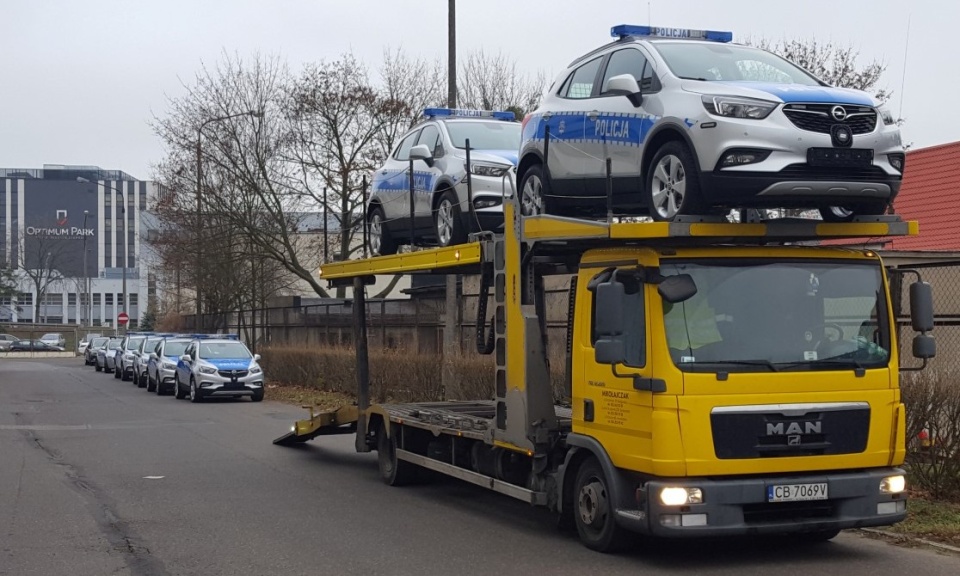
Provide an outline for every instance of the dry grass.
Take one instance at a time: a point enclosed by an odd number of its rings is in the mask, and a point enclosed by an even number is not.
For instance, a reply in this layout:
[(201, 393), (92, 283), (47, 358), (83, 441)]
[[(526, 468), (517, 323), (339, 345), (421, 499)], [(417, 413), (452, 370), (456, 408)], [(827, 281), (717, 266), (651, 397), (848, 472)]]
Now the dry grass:
[[(452, 368), (459, 390), (444, 390), (442, 384), (442, 358), (435, 355), (417, 354), (406, 350), (389, 349), (385, 350), (369, 350), (370, 390), (373, 401), (409, 402), (466, 399), (489, 399), (494, 397), (495, 366), (493, 356), (465, 355), (454, 357)], [(356, 389), (356, 358), (354, 349), (345, 347), (312, 348), (306, 347), (271, 347), (261, 351), (263, 366), (271, 382), (285, 386), (291, 385), (305, 389), (353, 395)], [(563, 359), (551, 359), (551, 379), (555, 394), (559, 399), (562, 386)]]
[(908, 514), (906, 520), (885, 530), (907, 536), (917, 537), (960, 547), (960, 504), (947, 502), (931, 499), (929, 495), (921, 493), (912, 493), (908, 501)]
[(908, 457), (907, 462), (911, 483), (936, 499), (960, 500), (960, 385), (960, 372), (941, 369), (928, 369), (921, 372), (904, 375), (900, 393), (906, 408)]

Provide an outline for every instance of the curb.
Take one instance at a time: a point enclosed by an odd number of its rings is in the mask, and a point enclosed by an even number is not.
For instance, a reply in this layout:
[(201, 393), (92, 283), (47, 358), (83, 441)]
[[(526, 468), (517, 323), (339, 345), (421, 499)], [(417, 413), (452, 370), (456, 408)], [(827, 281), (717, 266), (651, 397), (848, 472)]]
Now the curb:
[(922, 544), (942, 550), (960, 554), (960, 547), (954, 546), (900, 533), (897, 533), (875, 528), (860, 528), (861, 531), (901, 540), (905, 540)]

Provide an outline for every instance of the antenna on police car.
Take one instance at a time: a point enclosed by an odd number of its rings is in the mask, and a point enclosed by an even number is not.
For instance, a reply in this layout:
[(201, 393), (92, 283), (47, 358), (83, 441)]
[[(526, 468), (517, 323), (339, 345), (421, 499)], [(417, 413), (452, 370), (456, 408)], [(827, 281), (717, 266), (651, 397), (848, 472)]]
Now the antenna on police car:
[(651, 2), (649, 1), (647, 2), (648, 6), (648, 26), (652, 26), (651, 11)]
[(908, 16), (908, 21), (906, 29), (906, 33), (903, 68), (902, 74), (901, 85), (900, 101), (898, 113), (898, 120), (902, 119), (902, 112), (904, 99), (905, 81), (907, 66), (907, 60), (910, 32), (910, 27), (912, 16), (911, 12)]

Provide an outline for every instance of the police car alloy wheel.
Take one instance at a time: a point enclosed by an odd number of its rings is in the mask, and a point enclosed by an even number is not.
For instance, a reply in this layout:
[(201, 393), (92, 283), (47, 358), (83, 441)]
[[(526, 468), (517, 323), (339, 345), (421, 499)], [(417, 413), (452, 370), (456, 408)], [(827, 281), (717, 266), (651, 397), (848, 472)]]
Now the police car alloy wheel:
[(533, 216), (545, 213), (544, 204), (544, 190), (542, 174), (542, 170), (540, 166), (532, 166), (525, 172), (523, 181), (521, 185), (521, 213), (525, 216)]
[(656, 220), (669, 221), (682, 214), (693, 214), (701, 210), (699, 180), (692, 155), (682, 143), (674, 141), (663, 145), (651, 161), (647, 182), (649, 207), (651, 216)]
[(369, 221), (369, 246), (372, 252), (377, 255), (386, 255), (395, 254), (397, 250), (397, 245), (386, 229), (384, 222), (385, 221), (383, 209), (379, 205), (374, 207), (371, 213)]
[(457, 196), (453, 191), (447, 190), (441, 196), (435, 211), (435, 224), (438, 246), (447, 246), (464, 243), (466, 239), (466, 234), (462, 223), (461, 212)]

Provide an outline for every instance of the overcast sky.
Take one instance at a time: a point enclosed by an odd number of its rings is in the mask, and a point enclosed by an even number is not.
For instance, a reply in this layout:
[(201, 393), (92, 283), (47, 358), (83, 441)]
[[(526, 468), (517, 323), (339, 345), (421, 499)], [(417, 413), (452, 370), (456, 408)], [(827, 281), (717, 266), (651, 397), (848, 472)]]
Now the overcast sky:
[[(179, 95), (203, 62), (214, 63), (224, 50), (245, 55), (258, 52), (282, 57), (295, 69), (304, 62), (329, 58), (351, 50), (375, 69), (385, 47), (403, 47), (409, 54), (446, 58), (446, 0), (0, 0), (5, 27), (0, 36), (0, 167), (38, 168), (45, 164), (86, 164), (121, 170), (146, 180), (163, 152), (148, 123), (153, 114), (164, 114), (168, 97)], [(609, 41), (609, 27), (619, 23), (647, 24), (649, 12), (654, 25), (734, 31), (734, 38), (816, 38), (857, 46), (864, 61), (879, 59), (889, 65), (881, 83), (895, 92), (889, 104), (895, 114), (902, 109), (904, 140), (919, 148), (960, 139), (957, 103), (960, 92), (960, 68), (955, 59), (960, 2), (953, 0), (766, 0), (471, 0), (457, 2), (458, 49), (462, 54), (480, 47), (513, 55), (522, 71), (543, 71), (550, 81), (574, 58)], [(910, 22), (905, 87), (901, 92), (908, 18)]]

